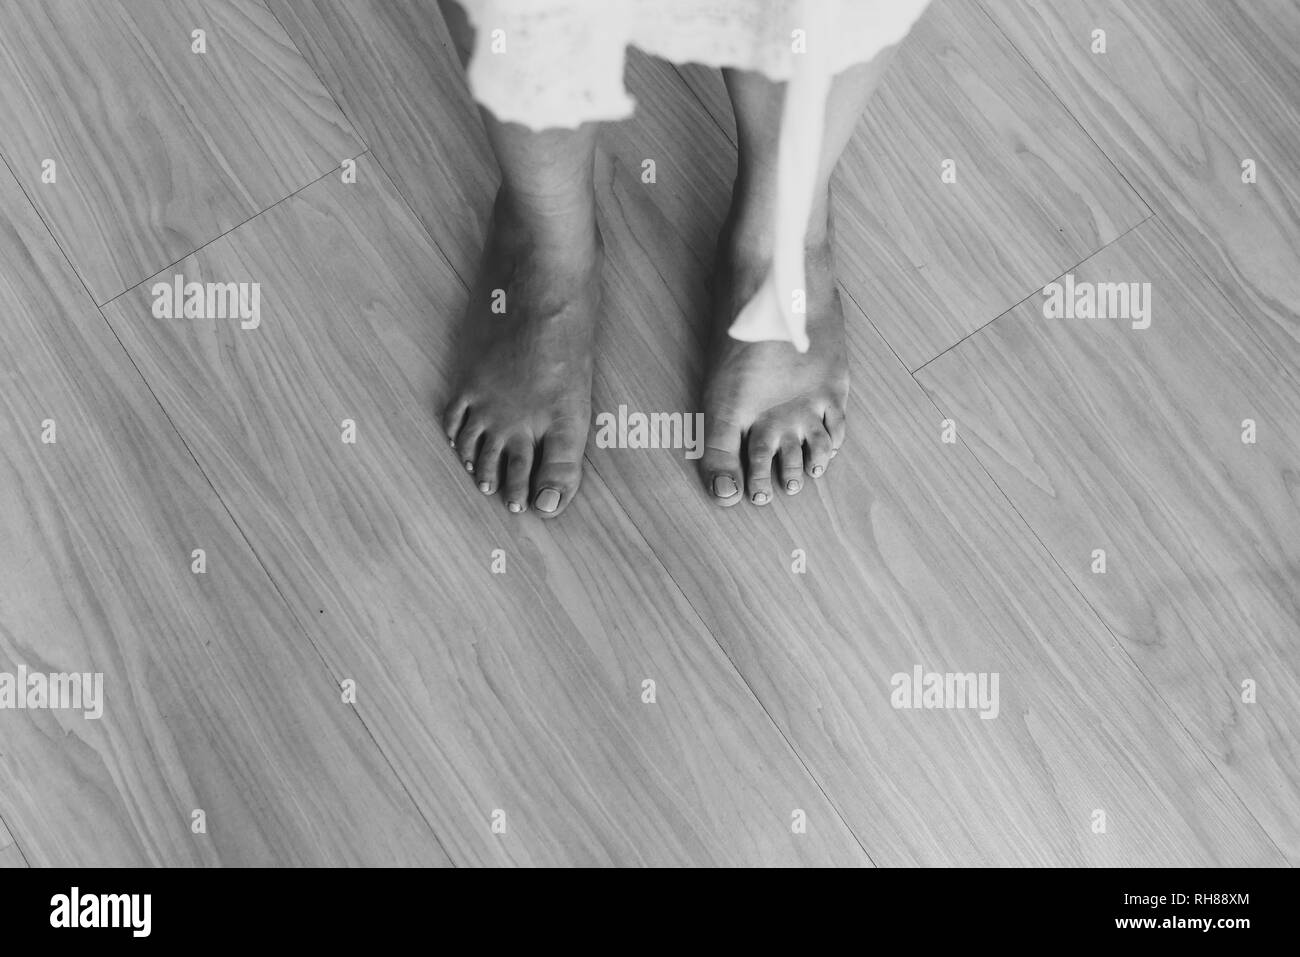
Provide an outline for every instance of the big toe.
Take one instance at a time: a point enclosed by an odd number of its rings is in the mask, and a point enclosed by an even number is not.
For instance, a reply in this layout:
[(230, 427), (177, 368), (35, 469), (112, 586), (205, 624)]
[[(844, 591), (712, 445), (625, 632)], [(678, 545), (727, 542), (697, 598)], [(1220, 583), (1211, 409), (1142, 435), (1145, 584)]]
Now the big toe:
[(743, 471), (740, 456), (740, 431), (725, 420), (709, 420), (704, 452), (700, 460), (700, 472), (706, 491), (713, 502), (723, 507), (732, 507), (742, 500)]
[(554, 518), (563, 512), (576, 495), (582, 479), (582, 468), (585, 446), (585, 435), (579, 434), (573, 429), (548, 433), (543, 440), (540, 457), (533, 483), (533, 504), (541, 518)]

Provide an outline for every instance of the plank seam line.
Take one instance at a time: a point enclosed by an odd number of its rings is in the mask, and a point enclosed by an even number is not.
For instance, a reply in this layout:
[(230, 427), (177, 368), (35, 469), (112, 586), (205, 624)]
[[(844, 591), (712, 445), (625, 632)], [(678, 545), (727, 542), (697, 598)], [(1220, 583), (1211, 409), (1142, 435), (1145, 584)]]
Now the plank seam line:
[[(252, 214), (248, 218), (202, 244), (176, 260), (163, 266), (149, 275), (101, 303), (95, 301), (92, 295), (91, 300), (101, 309), (109, 305), (153, 279), (206, 249), (248, 223), (279, 206), (338, 171), (341, 166), (334, 166), (270, 205)], [(369, 153), (369, 147), (347, 159), (356, 160)], [(65, 252), (65, 259), (69, 258)]]
[(687, 89), (695, 100), (704, 114), (720, 132), (725, 140), (729, 142), (734, 149), (738, 149), (738, 144), (736, 140), (728, 131), (705, 103), (699, 94), (682, 73), (679, 64), (670, 61), (672, 67), (683, 87)]
[[(914, 370), (909, 370), (908, 374), (914, 378), (929, 365), (946, 355), (989, 327), (995, 322), (1003, 318), (1043, 291), (1043, 286), (1038, 286), (1031, 290), (1025, 297), (1011, 305), (928, 360)], [(1050, 283), (1077, 269), (1096, 257), (1135, 230), (1154, 219), (1156, 215), (1152, 214), (1130, 227), (1080, 260), (1049, 279)]]
[(9, 836), (12, 842), (12, 846), (16, 849), (24, 864), (30, 870), (32, 865), (24, 852), (16, 834), (6, 823), (2, 815), (0, 817), (0, 826)]

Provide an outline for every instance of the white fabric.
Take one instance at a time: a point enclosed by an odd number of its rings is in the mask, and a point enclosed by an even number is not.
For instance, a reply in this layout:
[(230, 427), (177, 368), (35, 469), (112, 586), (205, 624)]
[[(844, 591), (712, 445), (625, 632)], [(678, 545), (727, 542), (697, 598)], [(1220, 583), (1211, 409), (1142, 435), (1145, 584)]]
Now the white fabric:
[(625, 50), (629, 45), (676, 62), (759, 71), (776, 80), (789, 80), (783, 111), (774, 217), (777, 241), (771, 273), (755, 298), (743, 309), (729, 332), (737, 339), (790, 341), (803, 353), (808, 347), (803, 314), (794, 308), (804, 282), (804, 235), (814, 197), (827, 94), (832, 76), (850, 66), (871, 60), (879, 51), (902, 40), (929, 0), (460, 0), (476, 29), (475, 47), (467, 75), (474, 97), (503, 122), (519, 122), (533, 129), (572, 128), (584, 122), (625, 119), (636, 106), (623, 84)]

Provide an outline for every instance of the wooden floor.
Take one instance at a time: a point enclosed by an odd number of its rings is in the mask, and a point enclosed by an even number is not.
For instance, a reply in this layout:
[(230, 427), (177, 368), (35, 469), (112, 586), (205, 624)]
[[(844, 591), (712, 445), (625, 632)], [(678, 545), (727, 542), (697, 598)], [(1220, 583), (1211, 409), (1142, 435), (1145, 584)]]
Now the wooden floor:
[[(680, 451), (589, 448), (581, 497), (560, 522), (513, 516), (471, 488), (435, 417), (497, 174), (435, 5), (422, 0), (0, 1), (0, 582), (0, 670), (103, 672), (104, 718), (57, 710), (0, 710), (0, 866), (141, 864), (1288, 865), (1300, 862), (1300, 17), (1289, 0), (936, 0), (905, 45), (854, 138), (836, 181), (837, 250), (854, 377), (849, 443), (826, 479), (768, 510), (712, 508)], [(735, 164), (734, 127), (718, 73), (632, 54), (627, 75), (638, 115), (603, 130), (597, 165), (608, 318), (598, 341), (596, 410), (698, 408), (707, 278)], [(261, 283), (261, 321), (153, 318), (152, 278)], [(1151, 283), (1152, 322), (1044, 318), (1042, 287), (1068, 273), (1078, 281)], [(999, 673), (1000, 714), (893, 708), (890, 678), (913, 670)], [(641, 183), (643, 159), (657, 160), (657, 183)]]

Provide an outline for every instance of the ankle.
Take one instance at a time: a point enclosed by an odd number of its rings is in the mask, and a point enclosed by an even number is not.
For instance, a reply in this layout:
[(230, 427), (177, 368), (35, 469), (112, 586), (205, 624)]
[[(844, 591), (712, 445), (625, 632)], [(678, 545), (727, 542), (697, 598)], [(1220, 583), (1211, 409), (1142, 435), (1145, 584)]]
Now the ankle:
[(499, 191), (493, 212), (494, 230), (517, 250), (525, 250), (557, 265), (577, 263), (595, 264), (601, 254), (602, 245), (596, 219), (594, 196), (590, 193), (584, 196), (576, 192), (566, 196), (521, 195), (510, 191), (503, 185)]
[(578, 232), (594, 226), (596, 209), (593, 184), (576, 183), (546, 191), (514, 189), (503, 183), (498, 191), (494, 213), (513, 225), (539, 235), (557, 234), (563, 232)]

